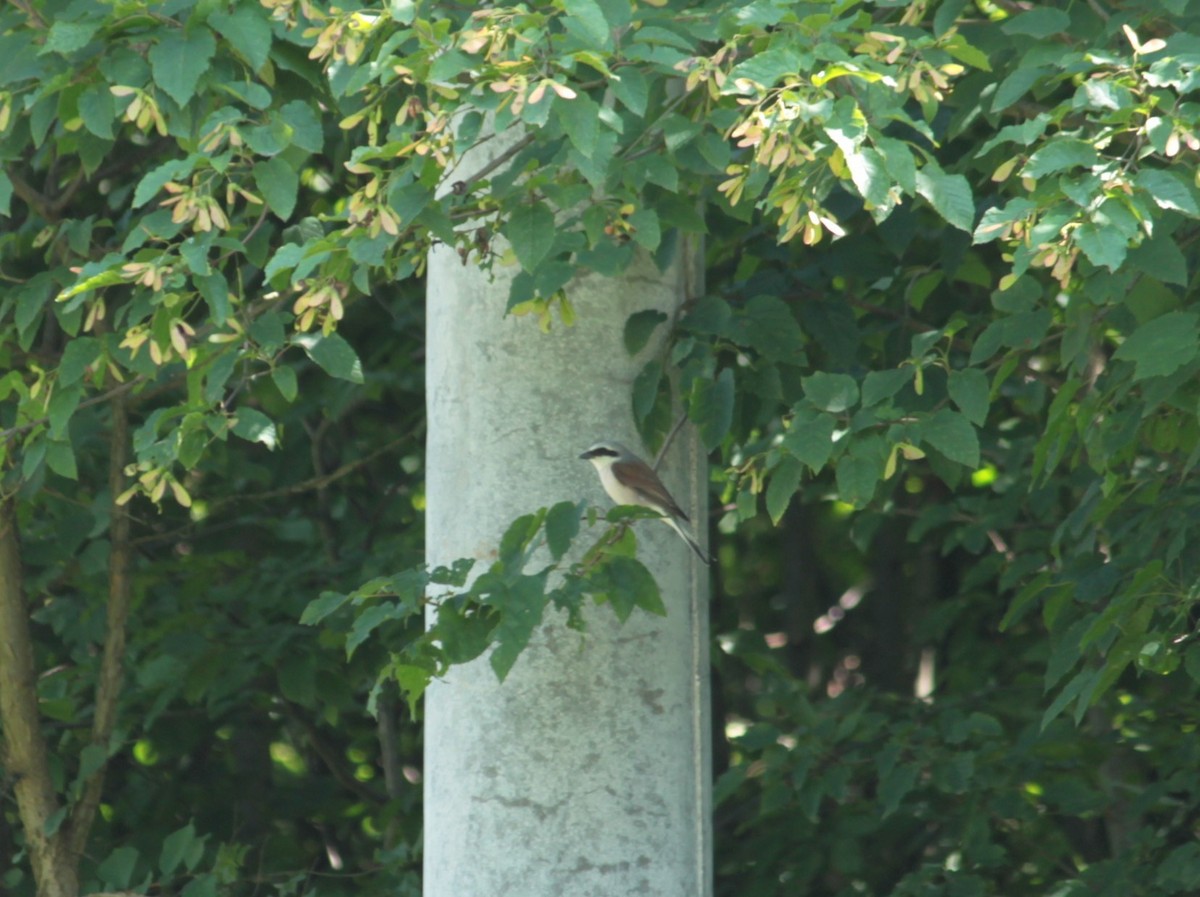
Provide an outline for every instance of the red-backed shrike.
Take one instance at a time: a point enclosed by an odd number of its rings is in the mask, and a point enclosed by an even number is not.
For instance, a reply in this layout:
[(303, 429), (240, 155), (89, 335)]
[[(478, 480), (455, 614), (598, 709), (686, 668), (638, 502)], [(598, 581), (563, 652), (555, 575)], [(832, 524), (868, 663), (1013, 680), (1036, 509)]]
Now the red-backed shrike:
[(705, 564), (711, 564), (711, 559), (684, 525), (688, 523), (688, 517), (678, 505), (655, 472), (649, 465), (620, 443), (605, 440), (592, 446), (578, 457), (592, 463), (598, 472), (603, 487), (611, 499), (619, 505), (633, 505), (647, 508), (661, 514), (664, 522), (674, 529)]

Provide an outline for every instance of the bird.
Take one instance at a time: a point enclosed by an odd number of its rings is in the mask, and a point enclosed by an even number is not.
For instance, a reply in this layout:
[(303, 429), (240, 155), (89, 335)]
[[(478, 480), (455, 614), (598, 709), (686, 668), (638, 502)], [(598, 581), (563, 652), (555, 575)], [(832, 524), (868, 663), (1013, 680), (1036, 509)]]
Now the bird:
[(612, 441), (602, 441), (594, 444), (580, 455), (580, 459), (590, 461), (597, 470), (603, 487), (611, 499), (619, 505), (634, 505), (650, 509), (662, 515), (663, 521), (679, 535), (705, 564), (711, 564), (712, 560), (685, 526), (690, 521), (652, 468), (623, 444)]

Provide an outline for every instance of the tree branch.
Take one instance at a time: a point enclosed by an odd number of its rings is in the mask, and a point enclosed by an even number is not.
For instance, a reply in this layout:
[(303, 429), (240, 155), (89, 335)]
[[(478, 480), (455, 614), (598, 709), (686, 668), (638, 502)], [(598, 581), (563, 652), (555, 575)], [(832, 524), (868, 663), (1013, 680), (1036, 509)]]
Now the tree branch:
[[(124, 491), (129, 439), (129, 425), (126, 398), (123, 394), (113, 397), (110, 442), (109, 480), (111, 525), (110, 534), (109, 585), (105, 640), (96, 687), (95, 707), (92, 726), (91, 743), (104, 749), (108, 755), (116, 720), (118, 701), (122, 685), (127, 621), (132, 593), (130, 571), (132, 555), (130, 518), (126, 508), (116, 505), (116, 498)], [(90, 776), (84, 786), (80, 799), (73, 809), (69, 829), (70, 851), (76, 857), (83, 853), (102, 794), (107, 761)]]
[[(380, 764), (382, 768), (385, 787), (388, 800), (395, 800), (400, 795), (400, 768), (397, 741), (396, 712), (396, 700), (391, 683), (384, 683), (378, 701), (377, 731), (380, 750)], [(398, 824), (395, 816), (391, 814), (384, 835), (384, 849), (390, 849), (396, 845)]]
[(325, 742), (314, 722), (308, 717), (305, 708), (284, 699), (282, 702), (291, 717), (302, 729), (309, 745), (314, 751), (336, 781), (349, 792), (374, 804), (381, 804), (386, 800), (386, 796), (373, 787), (356, 779), (343, 760), (338, 751)]

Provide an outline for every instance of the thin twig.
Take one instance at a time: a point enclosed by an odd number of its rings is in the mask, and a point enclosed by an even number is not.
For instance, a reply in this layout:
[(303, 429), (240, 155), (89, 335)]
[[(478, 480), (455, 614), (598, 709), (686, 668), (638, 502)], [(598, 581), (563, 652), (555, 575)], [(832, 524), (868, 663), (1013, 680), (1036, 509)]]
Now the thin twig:
[[(363, 457), (347, 463), (330, 473), (310, 478), (290, 486), (252, 494), (223, 496), (210, 501), (210, 508), (214, 511), (232, 504), (258, 501), (295, 495), (305, 492), (323, 489), (333, 482), (354, 472), (410, 438), (411, 434), (392, 441)], [(154, 533), (134, 539), (131, 544), (136, 547), (181, 538), (197, 531), (197, 523), (190, 521), (184, 525), (165, 532)], [(224, 528), (230, 528), (242, 525), (234, 521), (224, 524), (205, 522), (204, 533), (209, 534)]]
[(456, 194), (466, 193), (469, 187), (485, 178), (498, 168), (507, 162), (534, 142), (537, 135), (530, 133), (503, 152), (495, 159), (485, 165), (471, 176), (454, 182), (453, 189)]
[(327, 474), (323, 474), (289, 486), (249, 495), (234, 495), (226, 496), (212, 502), (211, 507), (218, 508), (230, 503), (261, 500), (288, 496), (310, 491), (323, 489), (333, 482), (351, 473), (410, 439), (411, 433), (391, 441), (362, 457), (347, 463)]
[(673, 427), (666, 437), (662, 446), (656, 456), (653, 463), (652, 468), (657, 471), (664, 457), (678, 433), (688, 418), (686, 412), (680, 415)]
[[(145, 376), (139, 374), (132, 379), (105, 392), (81, 401), (78, 405), (76, 410), (82, 409), (114, 399), (120, 396), (147, 381)], [(49, 422), (49, 416), (44, 416), (22, 424), (0, 431), (0, 440), (9, 441), (15, 436), (27, 431), (41, 424)]]

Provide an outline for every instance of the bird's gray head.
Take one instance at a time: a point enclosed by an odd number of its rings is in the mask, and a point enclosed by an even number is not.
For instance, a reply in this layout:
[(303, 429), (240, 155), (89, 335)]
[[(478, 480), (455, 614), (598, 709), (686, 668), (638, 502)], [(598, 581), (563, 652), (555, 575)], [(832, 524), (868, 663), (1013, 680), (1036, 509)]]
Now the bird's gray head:
[(597, 461), (603, 459), (615, 460), (628, 457), (632, 457), (632, 453), (622, 444), (611, 441), (602, 441), (594, 444), (579, 456), (582, 460)]

